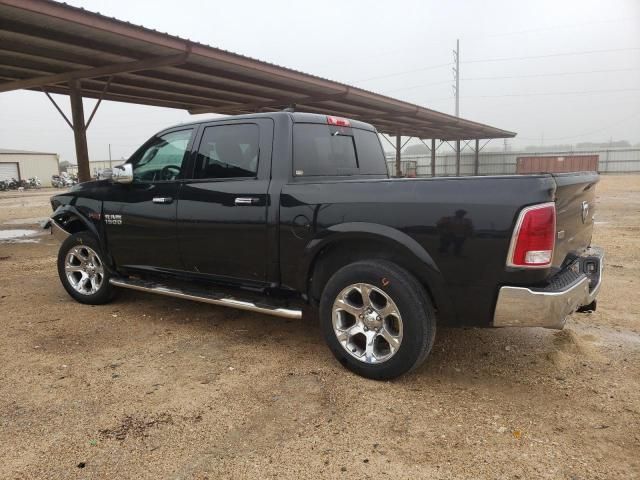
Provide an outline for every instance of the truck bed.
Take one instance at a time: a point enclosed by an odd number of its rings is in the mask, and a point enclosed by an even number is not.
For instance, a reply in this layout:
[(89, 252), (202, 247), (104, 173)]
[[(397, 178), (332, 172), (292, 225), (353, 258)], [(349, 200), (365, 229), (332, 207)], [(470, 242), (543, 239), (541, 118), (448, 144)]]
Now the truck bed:
[[(500, 285), (542, 285), (560, 270), (567, 258), (589, 246), (593, 225), (593, 201), (598, 175), (592, 171), (572, 174), (560, 174), (410, 179), (392, 179), (311, 181), (307, 179), (283, 186), (280, 207), (280, 254), (283, 283), (300, 290), (307, 264), (303, 260), (312, 253), (307, 245), (310, 235), (321, 238), (316, 248), (330, 241), (331, 236), (348, 231), (367, 231), (368, 235), (356, 234), (371, 240), (396, 235), (407, 247), (424, 250), (432, 262), (432, 274), (443, 282), (448, 305), (439, 305), (441, 316), (449, 323), (459, 325), (477, 325), (479, 321), (490, 322)], [(513, 229), (519, 212), (524, 206), (552, 201), (557, 204), (557, 232), (564, 232), (564, 237), (558, 240), (551, 269), (509, 269), (505, 263)], [(591, 206), (584, 224), (582, 220), (582, 204), (585, 200)]]

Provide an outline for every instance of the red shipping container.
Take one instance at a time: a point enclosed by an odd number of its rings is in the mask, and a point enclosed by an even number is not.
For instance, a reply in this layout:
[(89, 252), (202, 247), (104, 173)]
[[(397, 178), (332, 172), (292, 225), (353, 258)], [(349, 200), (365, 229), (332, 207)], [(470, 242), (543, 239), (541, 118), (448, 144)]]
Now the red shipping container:
[(539, 173), (543, 172), (554, 173), (585, 171), (598, 171), (599, 155), (569, 155), (567, 156), (539, 156), (517, 157), (516, 170), (517, 174)]

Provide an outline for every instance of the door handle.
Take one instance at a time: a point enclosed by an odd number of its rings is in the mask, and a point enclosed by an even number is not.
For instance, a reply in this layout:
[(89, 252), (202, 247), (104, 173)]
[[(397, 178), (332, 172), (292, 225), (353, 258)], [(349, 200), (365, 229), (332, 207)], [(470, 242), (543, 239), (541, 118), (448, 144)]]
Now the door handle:
[(153, 197), (152, 202), (158, 204), (169, 204), (173, 202), (173, 198), (171, 197)]
[(258, 203), (259, 199), (254, 197), (237, 197), (234, 202), (236, 206), (245, 206), (252, 205)]

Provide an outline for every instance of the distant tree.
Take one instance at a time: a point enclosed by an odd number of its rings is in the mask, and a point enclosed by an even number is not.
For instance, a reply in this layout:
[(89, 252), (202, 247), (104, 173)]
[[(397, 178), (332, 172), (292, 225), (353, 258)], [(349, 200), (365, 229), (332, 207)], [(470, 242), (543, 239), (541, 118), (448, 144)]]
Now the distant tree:
[(416, 144), (406, 147), (402, 153), (406, 155), (420, 155), (429, 154), (430, 152), (428, 148), (425, 145), (421, 144)]
[(569, 145), (543, 145), (545, 146), (537, 145), (533, 145), (525, 147), (524, 151), (531, 152), (548, 152), (567, 151), (571, 151), (574, 149), (573, 145), (567, 144)]
[(580, 149), (585, 149), (608, 148), (629, 148), (631, 145), (629, 141), (623, 140), (618, 141), (600, 142), (585, 142), (579, 143), (575, 146)]
[(71, 166), (71, 164), (70, 162), (65, 160), (60, 162), (59, 165), (60, 172), (66, 172), (69, 166)]
[[(484, 153), (494, 153), (505, 152), (504, 146), (493, 146), (490, 144), (482, 149), (482, 144), (480, 145), (481, 149), (481, 154)], [(508, 151), (512, 151), (514, 149), (510, 146)], [(517, 148), (514, 150), (518, 150)]]

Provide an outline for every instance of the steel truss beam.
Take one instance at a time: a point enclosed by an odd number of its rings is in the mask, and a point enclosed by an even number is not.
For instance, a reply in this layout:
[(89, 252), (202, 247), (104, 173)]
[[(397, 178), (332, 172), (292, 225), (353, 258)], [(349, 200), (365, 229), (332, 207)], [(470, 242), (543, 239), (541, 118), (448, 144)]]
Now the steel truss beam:
[(167, 56), (153, 57), (148, 59), (130, 62), (121, 63), (86, 69), (77, 70), (68, 72), (19, 80), (0, 84), (0, 93), (13, 90), (35, 88), (83, 79), (88, 79), (112, 75), (119, 73), (129, 73), (137, 71), (169, 66), (178, 65), (186, 62), (190, 52), (185, 52), (180, 54)]
[(86, 136), (86, 131), (90, 125), (111, 83), (113, 76), (110, 76), (107, 81), (93, 109), (87, 122), (84, 121), (83, 95), (80, 80), (74, 79), (69, 82), (69, 95), (71, 103), (72, 115), (72, 121), (70, 121), (66, 115), (55, 101), (43, 85), (41, 89), (73, 131), (76, 150), (76, 158), (78, 166), (78, 177), (80, 182), (82, 182), (90, 180), (90, 173), (87, 141)]

